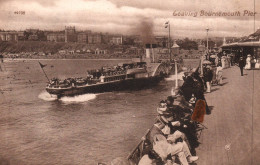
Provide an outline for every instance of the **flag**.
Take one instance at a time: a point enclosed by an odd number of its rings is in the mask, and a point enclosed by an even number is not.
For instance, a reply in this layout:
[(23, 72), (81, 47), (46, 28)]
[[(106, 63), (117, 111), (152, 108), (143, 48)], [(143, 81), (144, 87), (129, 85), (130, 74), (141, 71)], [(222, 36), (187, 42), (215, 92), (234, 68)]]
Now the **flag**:
[(167, 28), (169, 24), (169, 22), (168, 20), (165, 24), (165, 28)]
[(48, 65), (46, 63), (45, 65), (39, 62), (41, 68), (45, 68), (44, 67)]

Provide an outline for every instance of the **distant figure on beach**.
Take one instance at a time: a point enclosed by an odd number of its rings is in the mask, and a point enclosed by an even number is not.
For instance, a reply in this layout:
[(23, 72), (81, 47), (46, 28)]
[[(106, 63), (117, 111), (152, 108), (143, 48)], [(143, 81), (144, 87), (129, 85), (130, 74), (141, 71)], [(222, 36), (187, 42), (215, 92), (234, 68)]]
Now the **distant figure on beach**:
[(239, 63), (239, 67), (241, 72), (241, 76), (243, 76), (243, 69), (245, 65), (245, 63), (242, 56), (241, 58), (240, 56)]
[(246, 62), (245, 69), (250, 70), (251, 68), (251, 56), (252, 55), (248, 54), (246, 60)]

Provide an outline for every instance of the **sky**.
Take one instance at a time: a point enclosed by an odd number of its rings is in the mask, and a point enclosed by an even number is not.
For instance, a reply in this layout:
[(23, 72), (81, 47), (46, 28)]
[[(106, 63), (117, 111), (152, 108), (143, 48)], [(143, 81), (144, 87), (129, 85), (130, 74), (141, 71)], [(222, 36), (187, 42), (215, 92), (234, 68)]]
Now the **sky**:
[[(45, 30), (64, 30), (64, 26), (75, 26), (77, 30), (91, 30), (97, 32), (120, 33), (125, 35), (143, 33), (147, 27), (147, 31), (151, 31), (155, 35), (168, 35), (168, 28), (165, 28), (165, 22), (169, 21), (170, 27), (171, 37), (176, 38), (182, 38), (186, 37), (193, 38), (206, 38), (206, 29), (209, 28), (209, 37), (241, 37), (251, 34), (260, 27), (260, 0), (230, 0), (155, 0), (67, 0), (0, 0), (0, 29), (9, 30), (24, 30), (30, 28), (35, 28)], [(200, 15), (201, 11), (210, 12), (232, 13), (239, 12), (239, 15), (234, 16), (210, 16)], [(190, 13), (190, 15), (183, 16), (182, 13)], [(20, 11), (25, 14), (16, 14)], [(256, 13), (253, 17), (254, 8)], [(197, 16), (193, 15), (197, 12)]]

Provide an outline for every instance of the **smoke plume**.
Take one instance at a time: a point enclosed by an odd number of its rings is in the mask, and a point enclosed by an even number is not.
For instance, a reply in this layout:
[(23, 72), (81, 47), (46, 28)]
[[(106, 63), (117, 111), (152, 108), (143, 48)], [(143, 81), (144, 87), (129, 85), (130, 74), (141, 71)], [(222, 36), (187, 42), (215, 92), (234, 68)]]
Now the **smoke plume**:
[(149, 43), (153, 43), (154, 41), (153, 26), (154, 26), (153, 21), (152, 19), (148, 18), (143, 18), (139, 21), (141, 22), (136, 26), (135, 33), (136, 34), (137, 34), (142, 38), (140, 38), (143, 42), (145, 44)]

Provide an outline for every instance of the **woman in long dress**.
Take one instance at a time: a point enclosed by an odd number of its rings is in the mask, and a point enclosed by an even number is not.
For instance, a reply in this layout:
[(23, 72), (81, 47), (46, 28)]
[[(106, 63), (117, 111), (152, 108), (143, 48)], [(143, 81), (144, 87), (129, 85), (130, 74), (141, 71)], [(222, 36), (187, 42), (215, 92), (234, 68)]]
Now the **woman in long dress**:
[(222, 68), (224, 69), (226, 64), (225, 65), (226, 57), (227, 56), (222, 56), (221, 59)]
[(251, 68), (251, 55), (249, 53), (246, 59), (246, 62), (245, 69), (250, 70)]

